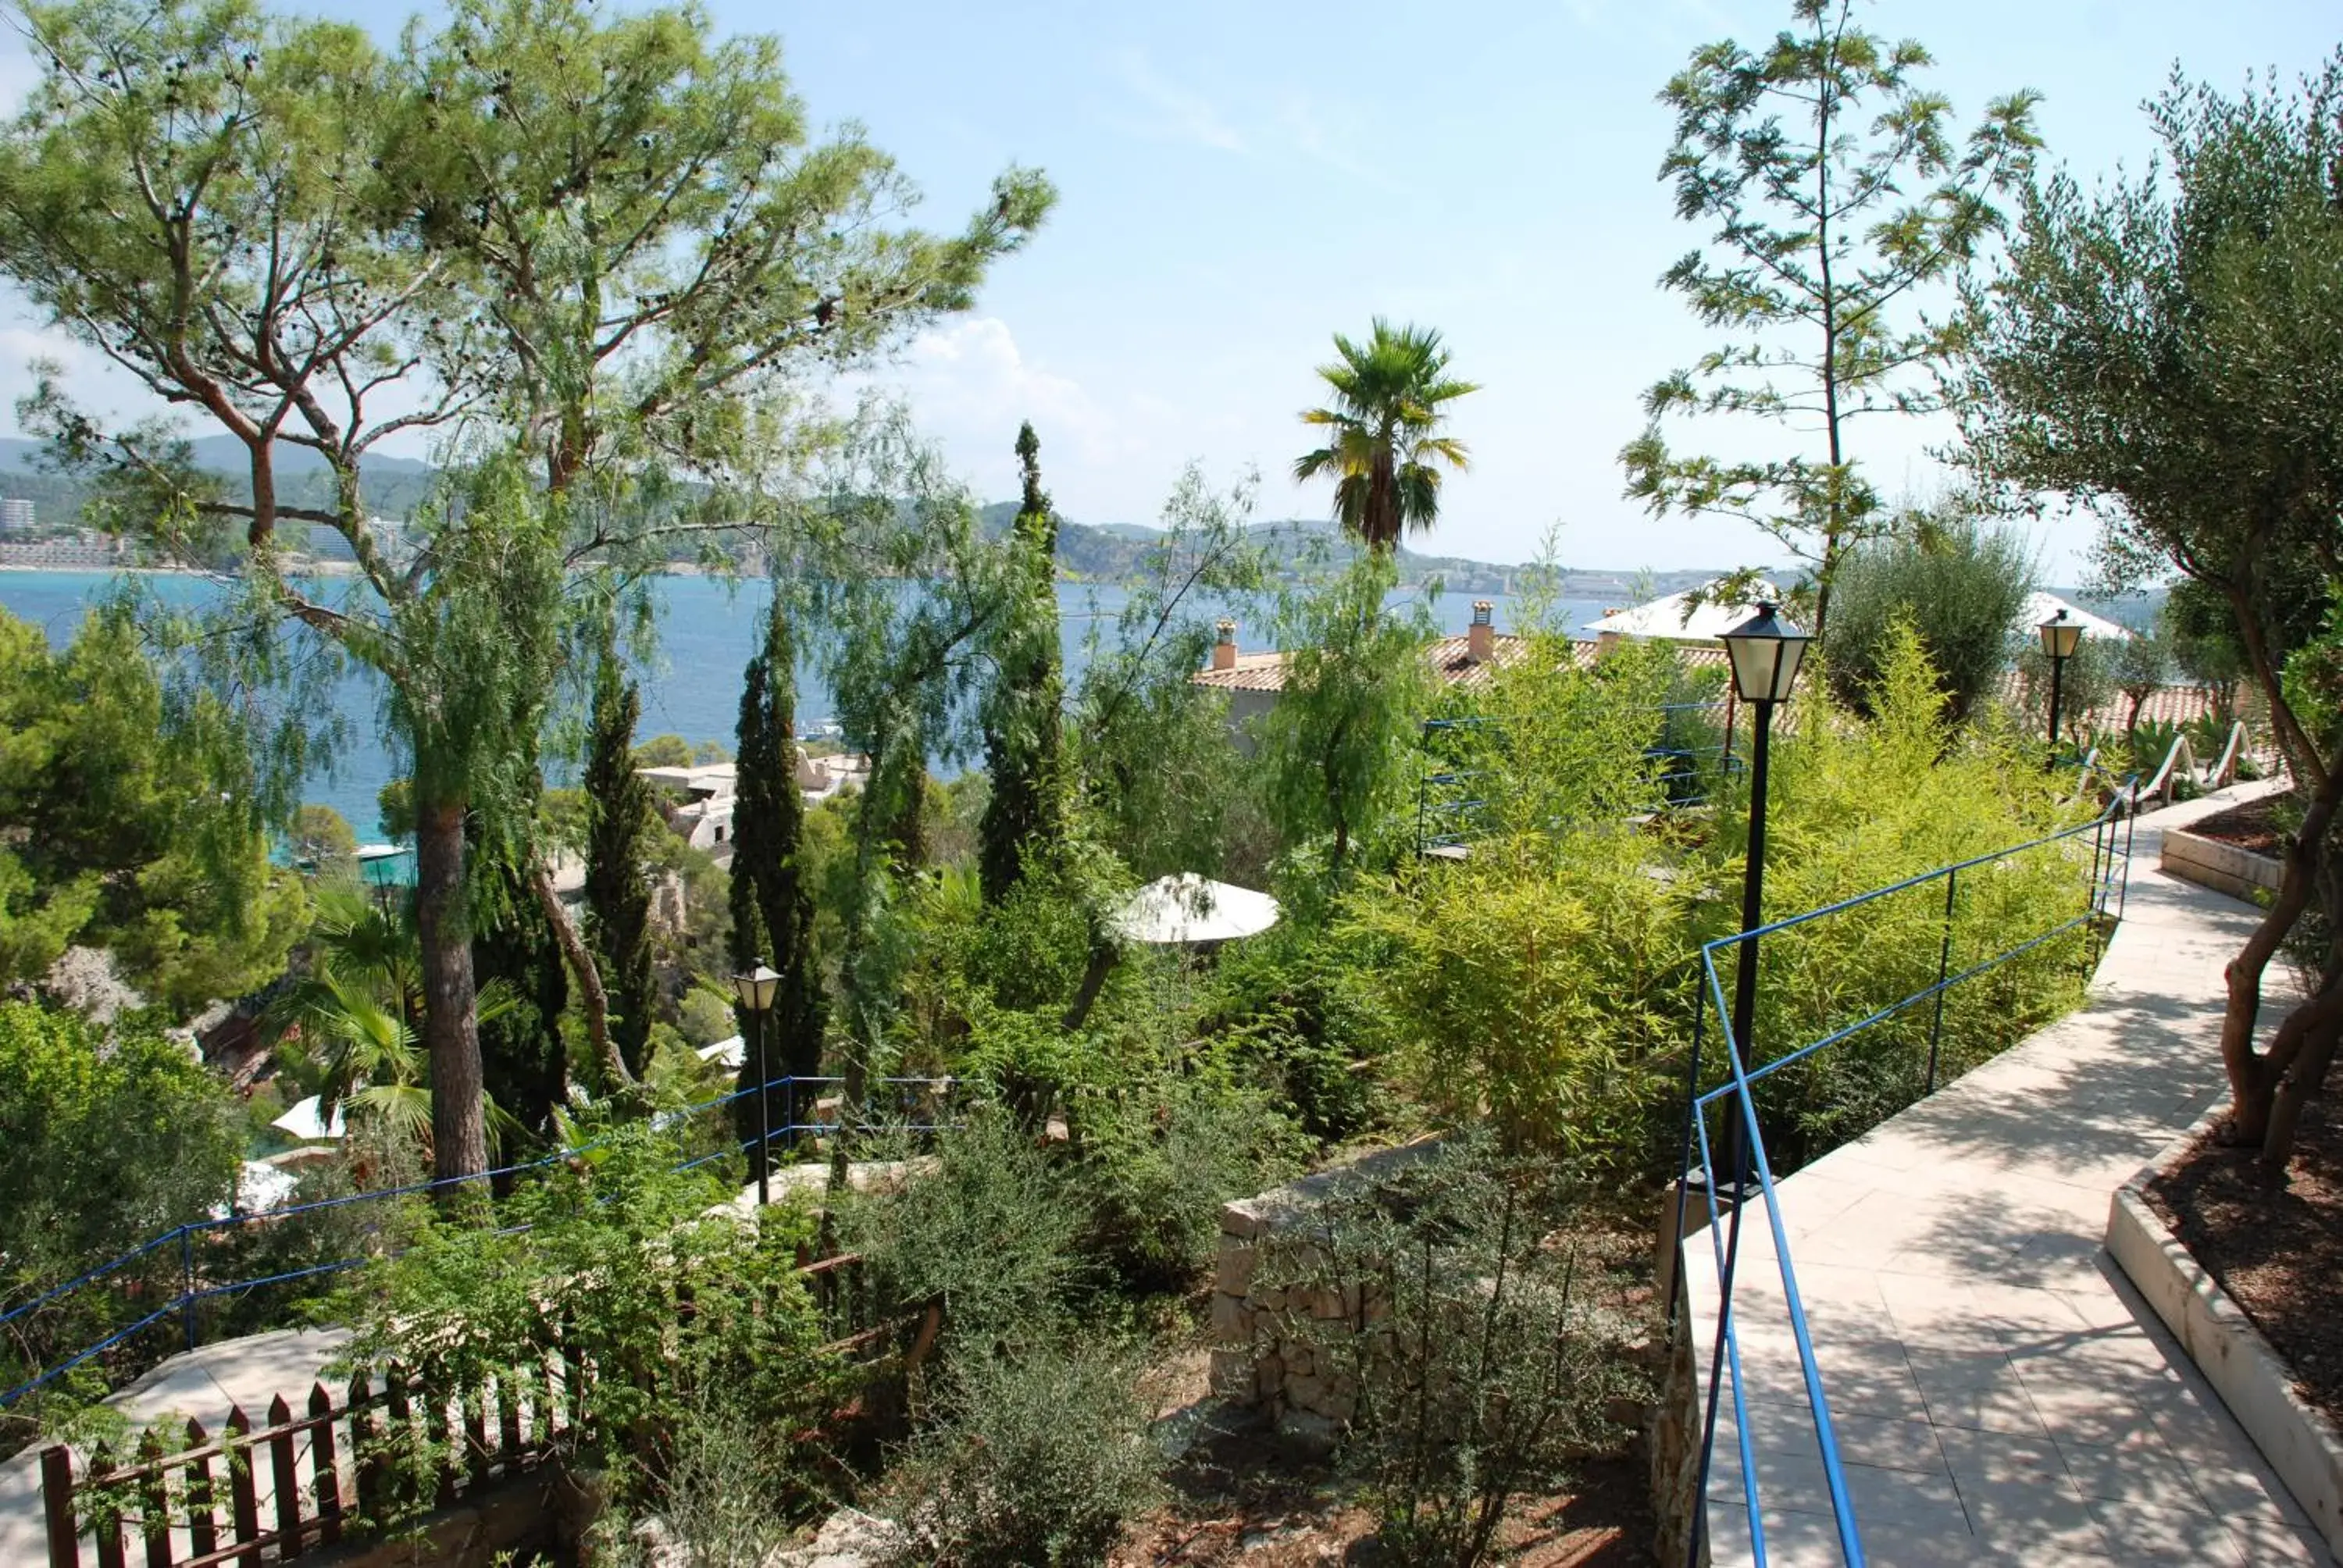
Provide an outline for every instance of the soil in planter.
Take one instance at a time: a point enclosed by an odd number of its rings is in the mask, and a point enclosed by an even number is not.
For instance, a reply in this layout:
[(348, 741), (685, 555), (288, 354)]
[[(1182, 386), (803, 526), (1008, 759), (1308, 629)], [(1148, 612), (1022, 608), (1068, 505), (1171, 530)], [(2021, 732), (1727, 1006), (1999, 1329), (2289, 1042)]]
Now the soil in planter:
[(2284, 853), (2284, 833), (2276, 824), (2291, 804), (2290, 795), (2282, 793), (2252, 799), (2188, 824), (2187, 830), (2195, 835), (2214, 839), (2261, 854), (2276, 856)]
[(2338, 1281), (2343, 1282), (2343, 1099), (2330, 1091), (2307, 1102), (2293, 1156), (2282, 1184), (2266, 1176), (2256, 1148), (2230, 1148), (2204, 1141), (2147, 1190), (2147, 1200), (2197, 1260), (2238, 1303), (2289, 1368), (2302, 1398), (2343, 1427), (2343, 1314), (2337, 1312)]

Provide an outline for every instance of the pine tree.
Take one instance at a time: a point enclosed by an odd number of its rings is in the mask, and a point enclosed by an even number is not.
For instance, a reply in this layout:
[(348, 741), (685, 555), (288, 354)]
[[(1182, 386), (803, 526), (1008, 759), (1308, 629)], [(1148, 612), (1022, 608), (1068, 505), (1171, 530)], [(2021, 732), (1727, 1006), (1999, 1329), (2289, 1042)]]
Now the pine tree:
[(984, 731), (991, 790), (980, 829), (979, 868), (984, 898), (997, 903), (1017, 884), (1030, 862), (1046, 855), (1062, 839), (1064, 823), (1061, 716), (1063, 683), (1054, 589), (1057, 518), (1041, 482), (1038, 437), (1030, 423), (1022, 424), (1015, 447), (1022, 469), (1023, 496), (1012, 535), (1026, 550), (1031, 588), (1023, 603), (1004, 627), (997, 682), (988, 698)]
[(583, 781), (588, 807), (586, 886), (589, 937), (610, 1001), (611, 1038), (630, 1073), (640, 1079), (648, 1061), (655, 989), (649, 927), (651, 898), (645, 874), (646, 836), (656, 818), (649, 786), (638, 771), (631, 749), (640, 708), (639, 689), (624, 678), (614, 636), (605, 642), (596, 682), (588, 760)]
[[(1855, 427), (1881, 416), (1926, 414), (1942, 406), (1934, 371), (1959, 349), (1959, 332), (1917, 309), (1927, 290), (1954, 277), (2003, 225), (1995, 200), (2023, 186), (2037, 140), (2030, 90), (1993, 100), (1965, 142), (1955, 144), (1950, 101), (1916, 79), (1936, 62), (1916, 40), (1886, 40), (1855, 26), (1854, 0), (1792, 0), (1790, 26), (1755, 48), (1726, 39), (1700, 47), (1660, 95), (1676, 115), (1675, 138), (1660, 168), (1684, 220), (1713, 226), (1707, 246), (1684, 255), (1660, 279), (1725, 339), (1695, 365), (1672, 372), (1644, 394), (1647, 428), (1621, 450), (1629, 495), (1652, 514), (1735, 518), (1755, 525), (1814, 572), (1813, 634), (1825, 638), (1830, 586), (1847, 550), (1891, 530), (1895, 515), (1858, 467)], [(1790, 434), (1777, 449), (1729, 458), (1671, 447), (1663, 425), (1671, 418), (1711, 414), (1773, 420)]]
[[(746, 668), (737, 737), (737, 775), (730, 892), (733, 933), (730, 957), (737, 972), (766, 961), (781, 977), (767, 1028), (768, 1066), (773, 1077), (809, 1077), (820, 1071), (825, 1020), (812, 939), (813, 905), (798, 865), (804, 810), (796, 779), (797, 753), (794, 738), (794, 652), (788, 617), (778, 597), (765, 620), (765, 643)], [(738, 1085), (744, 1093), (757, 1088), (757, 1019), (744, 1009), (739, 1011), (745, 1051)], [(759, 1121), (755, 1099), (735, 1101), (737, 1122), (744, 1138), (754, 1137)], [(788, 1100), (777, 1093), (769, 1109), (773, 1127), (787, 1125)]]

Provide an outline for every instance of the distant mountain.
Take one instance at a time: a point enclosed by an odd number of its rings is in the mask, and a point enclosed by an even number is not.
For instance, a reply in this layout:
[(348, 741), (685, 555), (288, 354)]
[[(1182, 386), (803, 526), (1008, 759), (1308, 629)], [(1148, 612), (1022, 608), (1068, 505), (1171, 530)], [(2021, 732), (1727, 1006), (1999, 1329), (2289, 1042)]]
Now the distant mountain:
[[(248, 472), (246, 446), (231, 435), (216, 435), (195, 439), (190, 445), (198, 467), (224, 473)], [(280, 441), (277, 447), (277, 469), (281, 476), (305, 475), (325, 471), (326, 465), (322, 457), (313, 449)], [(429, 463), (403, 457), (369, 453), (360, 462), (363, 473), (428, 477), (437, 472)], [(35, 459), (41, 449), (41, 443), (19, 437), (0, 437), (0, 471), (37, 470)]]
[[(1161, 528), (1132, 523), (1089, 524), (1061, 518), (1058, 556), (1061, 572), (1078, 579), (1106, 582), (1128, 580), (1138, 572), (1148, 551), (1166, 537)], [(1350, 560), (1357, 548), (1329, 519), (1284, 519), (1253, 523), (1250, 531), (1280, 566), (1280, 576), (1294, 577), (1297, 565), (1320, 562), (1332, 568)], [(1558, 588), (1563, 598), (1624, 605), (1694, 587), (1719, 575), (1715, 568), (1649, 573), (1564, 568)], [(1517, 591), (1528, 567), (1420, 553), (1403, 546), (1398, 555), (1402, 583), (1413, 588), (1436, 578), (1447, 591), (1504, 596)], [(1014, 519), (1019, 503), (1003, 501), (984, 506), (980, 515), (988, 534), (1004, 531)]]
[[(198, 465), (207, 469), (226, 472), (247, 472), (249, 464), (246, 445), (232, 436), (217, 435), (197, 438), (190, 444)], [(327, 470), (324, 458), (312, 448), (281, 441), (276, 445), (276, 469), (280, 476), (309, 475)], [(368, 452), (360, 460), (362, 476), (387, 475), (431, 477), (437, 472), (432, 464), (417, 459)]]
[[(77, 477), (44, 470), (35, 464), (42, 444), (17, 437), (0, 437), (0, 494), (34, 498), (44, 525), (64, 527), (78, 521), (86, 487)], [(428, 463), (398, 456), (368, 454), (360, 459), (369, 508), (378, 516), (406, 518), (428, 498), (438, 472)], [(276, 448), (280, 503), (289, 507), (319, 507), (332, 503), (330, 470), (316, 450), (279, 441)], [(220, 476), (228, 496), (242, 500), (251, 494), (246, 447), (232, 436), (216, 434), (189, 443), (198, 467)]]
[[(1136, 576), (1148, 552), (1164, 538), (1164, 530), (1143, 524), (1115, 522), (1093, 524), (1061, 519), (1058, 557), (1061, 573), (1083, 580), (1117, 583)], [(77, 519), (83, 487), (73, 478), (43, 472), (33, 465), (39, 443), (0, 437), (0, 495), (26, 495), (35, 500), (43, 523), (62, 527)], [(1524, 568), (1417, 552), (1403, 547), (1399, 554), (1402, 582), (1413, 587), (1437, 578), (1449, 591), (1502, 595), (1514, 591)], [(1320, 559), (1332, 567), (1348, 560), (1356, 548), (1328, 520), (1286, 519), (1256, 523), (1251, 531), (1290, 576), (1295, 562)], [(437, 471), (428, 463), (402, 457), (369, 455), (363, 460), (368, 506), (379, 516), (405, 518), (428, 498)], [(1655, 594), (1680, 590), (1716, 575), (1703, 569), (1654, 574), (1573, 571), (1564, 573), (1564, 597), (1629, 603), (1643, 587)], [(289, 507), (329, 504), (327, 468), (313, 449), (279, 443), (277, 463), (281, 499)], [(199, 466), (219, 474), (230, 496), (249, 497), (249, 477), (245, 447), (233, 437), (215, 434), (190, 443)], [(1018, 502), (1002, 500), (981, 508), (981, 525), (990, 535), (1006, 531), (1016, 516)], [(343, 553), (339, 539), (319, 539), (320, 553)]]

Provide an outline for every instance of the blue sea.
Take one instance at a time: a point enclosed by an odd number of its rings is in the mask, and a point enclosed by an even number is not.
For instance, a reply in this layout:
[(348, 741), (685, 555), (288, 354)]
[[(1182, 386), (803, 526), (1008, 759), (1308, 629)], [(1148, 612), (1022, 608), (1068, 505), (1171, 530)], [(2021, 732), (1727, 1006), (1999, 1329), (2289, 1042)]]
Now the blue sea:
[[(733, 583), (700, 577), (671, 577), (659, 580), (659, 644), (657, 660), (638, 671), (644, 706), (638, 737), (676, 732), (688, 739), (732, 745), (742, 676), (769, 589), (761, 580)], [(347, 678), (336, 700), (349, 722), (351, 742), (310, 782), (306, 798), (333, 807), (351, 822), (363, 840), (380, 838), (376, 798), (393, 773), (390, 753), (380, 739), (378, 687), (363, 672)], [(88, 605), (114, 587), (117, 578), (105, 572), (0, 571), (0, 609), (43, 628), (53, 647), (69, 642)], [(1092, 628), (1108, 637), (1127, 597), (1122, 588), (1070, 582), (1059, 587), (1061, 635), (1070, 680), (1080, 677)], [(800, 671), (797, 710), (800, 727), (812, 733), (829, 714), (829, 695), (816, 670)], [(219, 590), (205, 578), (156, 574), (142, 584), (167, 602), (196, 603)], [(1429, 601), (1443, 631), (1461, 634), (1469, 619), (1475, 594), (1451, 592)], [(1602, 614), (1603, 605), (1564, 603), (1564, 624), (1574, 625)], [(1240, 644), (1250, 650), (1262, 646), (1260, 634), (1240, 631)], [(1508, 630), (1507, 600), (1496, 600), (1496, 624)]]

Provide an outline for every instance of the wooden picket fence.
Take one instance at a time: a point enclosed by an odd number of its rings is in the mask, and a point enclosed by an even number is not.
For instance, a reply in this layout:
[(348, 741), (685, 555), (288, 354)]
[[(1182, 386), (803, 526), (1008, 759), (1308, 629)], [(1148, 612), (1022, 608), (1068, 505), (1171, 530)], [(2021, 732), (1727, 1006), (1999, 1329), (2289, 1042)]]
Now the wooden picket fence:
[(380, 1513), (400, 1483), (391, 1468), (397, 1436), (422, 1436), (444, 1459), (429, 1480), (431, 1506), (442, 1507), (536, 1466), (574, 1419), (575, 1404), (564, 1409), (564, 1391), (582, 1387), (573, 1369), (554, 1362), (532, 1375), (519, 1368), (456, 1401), (433, 1398), (406, 1369), (393, 1364), (377, 1385), (361, 1372), (339, 1402), (323, 1383), (312, 1385), (306, 1415), (297, 1417), (280, 1393), (259, 1427), (237, 1406), (216, 1436), (191, 1419), (183, 1449), (170, 1452), (151, 1431), (125, 1463), (101, 1445), (77, 1478), (69, 1449), (52, 1445), (42, 1455), (46, 1531), (51, 1568), (79, 1568), (84, 1529), (94, 1534), (98, 1568), (126, 1568), (126, 1537), (141, 1542), (147, 1568), (204, 1568), (211, 1563), (282, 1562), (340, 1543), (347, 1530)]
[[(399, 1503), (447, 1508), (538, 1467), (579, 1421), (592, 1369), (570, 1353), (506, 1370), (488, 1386), (451, 1393), (427, 1390), (417, 1376), (394, 1362), (377, 1382), (363, 1372), (352, 1379), (339, 1401), (323, 1382), (312, 1386), (302, 1415), (277, 1395), (258, 1429), (238, 1406), (216, 1435), (191, 1419), (183, 1448), (171, 1452), (151, 1430), (127, 1456), (98, 1445), (78, 1476), (71, 1450), (55, 1444), (41, 1454), (49, 1568), (81, 1568), (84, 1536), (94, 1536), (98, 1568), (127, 1568), (129, 1542), (140, 1544), (146, 1568), (187, 1568), (285, 1562), (357, 1538)], [(858, 1255), (844, 1254), (801, 1267), (834, 1353), (865, 1364), (895, 1354), (910, 1366), (923, 1359), (941, 1325), (939, 1306), (889, 1318)], [(427, 1452), (437, 1457), (430, 1473), (418, 1476), (394, 1457)]]

